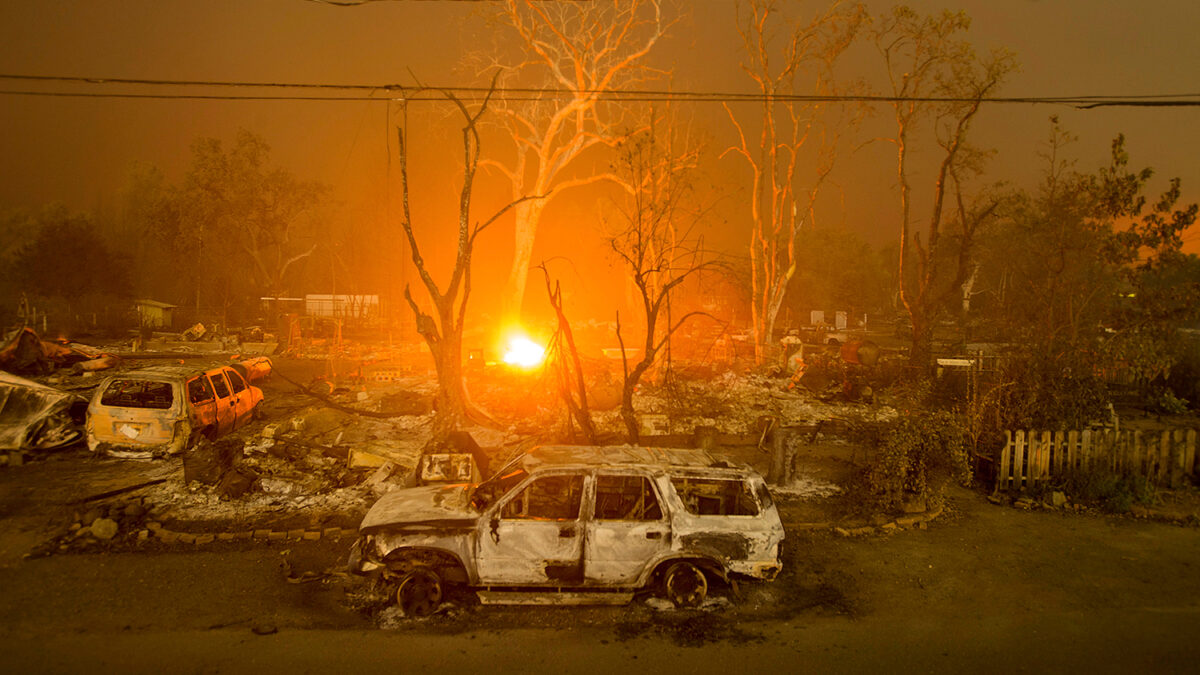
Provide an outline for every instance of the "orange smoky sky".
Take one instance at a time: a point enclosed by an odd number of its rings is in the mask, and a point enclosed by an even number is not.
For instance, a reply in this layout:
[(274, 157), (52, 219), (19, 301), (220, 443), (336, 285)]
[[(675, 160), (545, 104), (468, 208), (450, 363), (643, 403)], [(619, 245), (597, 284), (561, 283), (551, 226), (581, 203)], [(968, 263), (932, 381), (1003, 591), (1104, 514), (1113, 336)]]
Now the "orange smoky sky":
[[(414, 76), (431, 85), (480, 85), (487, 81), (464, 56), (501, 47), (489, 2), (391, 1), (344, 7), (302, 0), (212, 0), (134, 1), (41, 0), (0, 4), (0, 74), (283, 83), (411, 84)], [(78, 210), (114, 209), (133, 162), (155, 165), (176, 181), (189, 163), (191, 143), (200, 136), (231, 140), (241, 127), (260, 135), (271, 145), (273, 160), (299, 177), (328, 183), (337, 197), (336, 221), (347, 227), (395, 228), (395, 108), (379, 101), (293, 101), (102, 98), (20, 95), (18, 91), (131, 92), (107, 85), (67, 85), (0, 79), (0, 182), (0, 210), (58, 202)], [(963, 9), (974, 19), (970, 37), (980, 50), (1003, 46), (1015, 52), (1022, 67), (1001, 92), (1006, 96), (1046, 96), (1198, 94), (1200, 3), (1184, 0), (1133, 3), (1122, 0), (964, 0), (960, 2), (924, 1), (910, 3), (917, 10)], [(987, 178), (1032, 188), (1043, 165), (1038, 153), (1054, 113), (1079, 140), (1073, 147), (1079, 170), (1092, 171), (1105, 163), (1111, 138), (1124, 132), (1133, 166), (1156, 169), (1150, 193), (1160, 193), (1171, 175), (1183, 178), (1185, 200), (1200, 200), (1200, 107), (1075, 109), (1065, 105), (991, 105), (978, 117), (976, 144), (996, 149)], [(700, 92), (752, 92), (742, 69), (734, 1), (669, 2), (679, 19), (652, 58), (655, 65), (672, 72), (671, 87)], [(602, 188), (571, 193), (551, 207), (533, 261), (555, 260), (564, 286), (596, 315), (608, 316), (621, 300), (601, 234), (607, 196)], [(453, 246), (453, 237), (435, 235), (453, 221), (461, 150), (451, 110), (425, 104), (409, 127), (418, 230), (429, 237), (428, 254), (436, 260)], [(840, 168), (829, 216), (877, 243), (892, 240), (897, 216), (893, 150), (878, 142), (865, 145)], [(740, 250), (749, 175), (734, 157), (717, 158), (734, 136), (720, 105), (701, 102), (680, 107), (707, 148), (705, 183), (722, 186), (710, 223), (712, 241)], [(481, 240), (474, 312), (487, 312), (505, 278), (512, 248), (510, 223), (501, 222)], [(877, 56), (866, 47), (853, 53), (845, 67), (878, 86), (882, 72)], [(482, 184), (475, 213), (482, 218), (507, 196), (497, 185)], [(810, 15), (816, 3), (781, 3), (796, 18)], [(886, 130), (886, 111), (881, 109), (863, 131)], [(543, 294), (541, 277), (531, 274), (529, 298)], [(891, 3), (868, 2), (872, 13), (884, 12)], [(1200, 239), (1189, 233), (1189, 250), (1200, 250)]]

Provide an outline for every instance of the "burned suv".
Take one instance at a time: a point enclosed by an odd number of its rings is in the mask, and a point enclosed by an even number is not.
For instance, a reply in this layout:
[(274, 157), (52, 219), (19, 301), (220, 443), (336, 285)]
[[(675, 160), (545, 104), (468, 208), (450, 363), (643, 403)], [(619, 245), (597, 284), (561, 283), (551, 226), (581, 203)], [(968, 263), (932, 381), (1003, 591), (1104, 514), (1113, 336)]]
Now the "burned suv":
[(483, 483), (430, 486), (392, 490), (381, 498), (365, 516), (348, 562), (352, 572), (398, 580), (396, 598), (405, 615), (420, 616), (436, 609), (446, 583), (472, 586), (485, 604), (544, 602), (546, 592), (569, 594), (569, 602), (628, 602), (636, 589), (657, 588), (677, 606), (697, 606), (705, 600), (709, 579), (729, 580), (737, 576), (769, 580), (779, 574), (783, 526), (762, 477), (749, 468), (719, 461), (701, 450), (636, 447), (542, 446), (517, 457)]
[(244, 425), (257, 416), (264, 397), (262, 390), (248, 384), (241, 373), (229, 366), (198, 368), (160, 366), (133, 370), (106, 378), (98, 387), (88, 408), (86, 428), (88, 446), (92, 451), (122, 458), (147, 458), (181, 453), (203, 437), (213, 439)]

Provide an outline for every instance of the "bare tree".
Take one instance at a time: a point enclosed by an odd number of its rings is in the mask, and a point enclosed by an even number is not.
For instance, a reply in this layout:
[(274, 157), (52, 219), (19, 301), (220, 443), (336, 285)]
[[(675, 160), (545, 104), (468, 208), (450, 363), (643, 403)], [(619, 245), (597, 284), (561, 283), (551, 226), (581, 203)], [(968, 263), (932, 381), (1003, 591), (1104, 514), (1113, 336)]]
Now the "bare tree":
[(548, 299), (557, 317), (557, 329), (547, 349), (547, 362), (552, 365), (557, 375), (557, 387), (571, 417), (579, 426), (588, 444), (596, 445), (597, 439), (596, 429), (591, 417), (582, 365), (575, 342), (573, 332), (564, 310), (561, 287), (557, 281), (552, 284), (549, 271), (544, 262), (537, 267), (543, 271)]
[(434, 360), (439, 384), (434, 439), (440, 439), (467, 419), (482, 420), (486, 417), (470, 403), (465, 391), (462, 374), (462, 333), (467, 304), (471, 290), (471, 262), (477, 237), (500, 217), (525, 198), (518, 198), (498, 210), (483, 222), (472, 222), (471, 211), (474, 181), (480, 161), (480, 137), (477, 124), (487, 110), (494, 87), (494, 79), (492, 88), (479, 106), (473, 111), (451, 92), (441, 92), (456, 108), (463, 120), (462, 141), (464, 174), (459, 199), (456, 253), (452, 270), (443, 290), (427, 268), (414, 232), (410, 202), (408, 171), (408, 149), (403, 128), (398, 129), (399, 159), (402, 207), (402, 226), (408, 241), (414, 266), (428, 294), (436, 318), (422, 310), (406, 285), (404, 295), (416, 318), (417, 329), (429, 348)]
[(527, 60), (503, 71), (505, 83), (528, 86), (539, 91), (529, 101), (504, 103), (498, 109), (516, 149), (511, 162), (487, 161), (483, 164), (499, 169), (510, 184), (514, 201), (526, 195), (539, 195), (514, 207), (515, 228), (514, 255), (505, 294), (505, 311), (510, 319), (519, 316), (527, 282), (533, 247), (543, 212), (555, 196), (569, 189), (615, 178), (611, 173), (591, 171), (579, 165), (596, 149), (613, 146), (623, 135), (613, 130), (621, 125), (619, 104), (603, 103), (603, 93), (634, 84), (655, 74), (643, 61), (666, 30), (660, 0), (612, 0), (605, 2), (540, 2), (533, 0), (506, 0), (500, 12), (524, 45)]
[(685, 175), (695, 164), (698, 153), (693, 147), (676, 153), (669, 139), (664, 147), (655, 131), (653, 112), (650, 130), (628, 139), (618, 149), (617, 167), (630, 192), (624, 206), (620, 210), (621, 228), (610, 240), (611, 248), (624, 265), (637, 292), (644, 328), (640, 349), (641, 359), (631, 366), (626, 352), (619, 312), (617, 318), (617, 336), (622, 349), (623, 381), (621, 413), (630, 443), (639, 442), (639, 427), (633, 405), (633, 395), (642, 377), (655, 363), (658, 355), (674, 333), (690, 318), (704, 312), (692, 311), (660, 328), (659, 323), (673, 290), (693, 274), (716, 265), (716, 261), (702, 249), (693, 228), (698, 218), (690, 218), (682, 206), (690, 187)]
[[(932, 345), (932, 325), (940, 298), (936, 290), (946, 242), (942, 231), (947, 191), (952, 183), (964, 240), (959, 242), (960, 250), (969, 250), (975, 226), (995, 208), (981, 205), (973, 216), (965, 210), (961, 189), (965, 173), (977, 173), (979, 153), (966, 143), (970, 129), (984, 99), (994, 93), (1016, 66), (1015, 58), (1007, 51), (997, 49), (981, 59), (968, 42), (959, 36), (968, 30), (971, 22), (965, 13), (945, 11), (937, 15), (922, 16), (906, 6), (898, 6), (874, 29), (873, 38), (887, 68), (896, 125), (895, 137), (887, 139), (896, 146), (901, 207), (899, 273), (900, 298), (912, 322), (911, 364), (922, 369), (928, 366)], [(912, 196), (910, 154), (919, 124), (929, 121), (942, 157), (936, 167), (927, 225), (923, 233), (911, 231)], [(961, 287), (967, 279), (971, 267), (961, 255), (951, 287)], [(910, 259), (917, 266), (913, 274), (908, 273)], [(941, 97), (947, 102), (931, 102), (927, 99)]]
[[(815, 225), (817, 199), (837, 160), (841, 131), (830, 118), (831, 113), (846, 114), (846, 108), (830, 108), (828, 103), (800, 102), (779, 99), (808, 86), (810, 93), (820, 96), (837, 93), (831, 69), (855, 38), (866, 14), (859, 5), (848, 7), (837, 1), (804, 23), (790, 27), (779, 55), (774, 33), (778, 12), (774, 1), (755, 0), (739, 8), (739, 30), (747, 57), (742, 66), (764, 97), (759, 115), (761, 128), (757, 145), (748, 140), (747, 126), (726, 103), (725, 108), (738, 133), (739, 143), (726, 151), (742, 155), (752, 170), (750, 257), (751, 261), (752, 321), (756, 360), (761, 362), (772, 342), (776, 319), (797, 266), (796, 239), (802, 227)], [(813, 173), (801, 176), (796, 172), (806, 149), (814, 154)], [(854, 125), (860, 117), (860, 109), (850, 113), (844, 122)]]

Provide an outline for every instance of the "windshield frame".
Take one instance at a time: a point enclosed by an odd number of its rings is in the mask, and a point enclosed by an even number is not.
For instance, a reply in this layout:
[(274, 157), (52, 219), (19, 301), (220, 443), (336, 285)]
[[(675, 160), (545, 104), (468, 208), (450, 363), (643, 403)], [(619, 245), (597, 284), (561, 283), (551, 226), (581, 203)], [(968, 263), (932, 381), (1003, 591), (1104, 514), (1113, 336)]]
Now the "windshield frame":
[(523, 454), (508, 463), (499, 471), (490, 478), (473, 487), (469, 500), (470, 506), (481, 513), (496, 503), (529, 476), (529, 472), (519, 465)]

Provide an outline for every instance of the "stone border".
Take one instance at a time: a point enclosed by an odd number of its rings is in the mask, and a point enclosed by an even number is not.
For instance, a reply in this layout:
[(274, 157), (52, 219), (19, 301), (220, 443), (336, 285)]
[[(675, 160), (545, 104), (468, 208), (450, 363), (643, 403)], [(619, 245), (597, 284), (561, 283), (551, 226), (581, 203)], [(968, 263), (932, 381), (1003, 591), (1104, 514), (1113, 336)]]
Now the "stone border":
[(944, 507), (940, 506), (934, 510), (918, 514), (903, 516), (879, 525), (865, 525), (854, 527), (844, 527), (831, 522), (800, 523), (789, 528), (785, 526), (785, 530), (802, 531), (827, 530), (842, 537), (856, 537), (877, 534), (888, 534), (904, 529), (925, 529), (928, 523), (941, 515)]
[(146, 523), (146, 527), (137, 532), (136, 541), (140, 545), (153, 538), (165, 544), (181, 544), (201, 546), (217, 542), (226, 542), (249, 541), (264, 543), (310, 541), (325, 539), (339, 540), (343, 538), (355, 539), (358, 535), (358, 529), (332, 527), (315, 530), (295, 529), (279, 531), (266, 529), (241, 530), (233, 532), (207, 533), (198, 533), (178, 532), (166, 529), (159, 522), (151, 521)]

